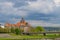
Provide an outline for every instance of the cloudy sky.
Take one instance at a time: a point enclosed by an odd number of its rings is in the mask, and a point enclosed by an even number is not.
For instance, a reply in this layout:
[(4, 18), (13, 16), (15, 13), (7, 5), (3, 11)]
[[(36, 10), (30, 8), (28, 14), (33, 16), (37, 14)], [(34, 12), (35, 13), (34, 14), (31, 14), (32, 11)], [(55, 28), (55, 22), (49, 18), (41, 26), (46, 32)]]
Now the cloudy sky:
[(0, 0), (0, 23), (3, 24), (7, 22), (11, 23), (15, 23), (19, 21), (20, 21), (21, 17), (25, 17), (23, 18), (32, 25), (34, 26), (38, 26), (38, 25), (42, 26), (46, 27), (44, 26), (49, 27), (60, 27), (60, 0)]

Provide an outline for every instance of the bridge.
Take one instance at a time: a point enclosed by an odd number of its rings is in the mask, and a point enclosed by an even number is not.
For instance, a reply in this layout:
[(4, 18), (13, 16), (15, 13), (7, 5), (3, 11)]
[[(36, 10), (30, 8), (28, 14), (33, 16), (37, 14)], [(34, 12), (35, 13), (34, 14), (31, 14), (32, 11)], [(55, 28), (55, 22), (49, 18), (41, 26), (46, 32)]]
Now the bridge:
[[(27, 32), (25, 33), (34, 34), (43, 34), (44, 33), (49, 34), (52, 33), (50, 34), (55, 33), (53, 34), (57, 33), (60, 34), (60, 32)], [(23, 33), (24, 33), (24, 32), (23, 31)]]
[(22, 34), (30, 35), (31, 34), (43, 34), (45, 36), (47, 34), (60, 34), (60, 32), (28, 32), (24, 33), (24, 31)]

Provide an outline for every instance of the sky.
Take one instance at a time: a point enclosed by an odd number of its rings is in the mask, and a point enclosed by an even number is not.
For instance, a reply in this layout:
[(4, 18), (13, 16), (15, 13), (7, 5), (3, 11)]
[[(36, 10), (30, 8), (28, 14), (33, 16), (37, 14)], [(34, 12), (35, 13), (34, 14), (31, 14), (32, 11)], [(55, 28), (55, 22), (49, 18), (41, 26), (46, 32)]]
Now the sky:
[(6, 22), (13, 23), (11, 24), (16, 23), (21, 20), (22, 16), (30, 25), (34, 26), (38, 26), (49, 27), (60, 27), (60, 0), (0, 0), (0, 24), (4, 25)]

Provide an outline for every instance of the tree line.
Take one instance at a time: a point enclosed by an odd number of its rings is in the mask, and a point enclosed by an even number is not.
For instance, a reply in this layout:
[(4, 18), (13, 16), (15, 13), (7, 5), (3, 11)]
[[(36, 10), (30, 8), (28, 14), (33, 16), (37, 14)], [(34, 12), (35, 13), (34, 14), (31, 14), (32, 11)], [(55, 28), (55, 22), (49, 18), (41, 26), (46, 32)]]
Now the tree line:
[[(16, 33), (14, 34), (19, 35), (23, 32), (25, 31), (19, 28), (15, 28), (11, 27), (11, 29), (7, 28), (1, 28), (0, 26), (0, 33)], [(35, 27), (31, 27), (29, 32), (44, 32), (45, 30), (42, 26), (39, 26)]]

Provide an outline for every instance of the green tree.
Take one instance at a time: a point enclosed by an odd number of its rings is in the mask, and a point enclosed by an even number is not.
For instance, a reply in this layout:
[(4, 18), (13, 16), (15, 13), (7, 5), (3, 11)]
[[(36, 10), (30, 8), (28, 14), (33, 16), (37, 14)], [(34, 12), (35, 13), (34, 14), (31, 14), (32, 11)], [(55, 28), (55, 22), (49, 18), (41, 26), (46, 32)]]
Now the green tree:
[(11, 32), (14, 33), (15, 31), (15, 30), (12, 26), (11, 28)]
[(9, 33), (9, 29), (5, 28), (0, 28), (0, 33)]
[(10, 31), (9, 30), (11, 29), (4, 28), (4, 32), (6, 33), (9, 33)]
[(4, 29), (0, 27), (0, 33), (4, 32)]
[(37, 26), (36, 29), (37, 32), (44, 32), (46, 30), (41, 26)]
[(36, 32), (35, 28), (33, 27), (31, 27), (30, 30), (30, 32)]
[(15, 31), (16, 35), (20, 34), (21, 30), (20, 32), (20, 29), (16, 28)]

